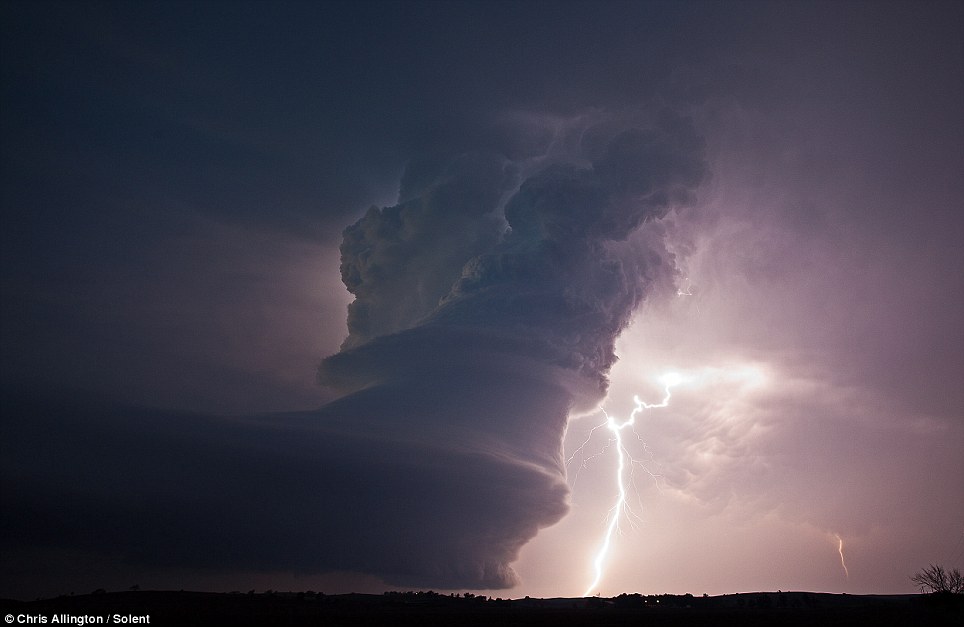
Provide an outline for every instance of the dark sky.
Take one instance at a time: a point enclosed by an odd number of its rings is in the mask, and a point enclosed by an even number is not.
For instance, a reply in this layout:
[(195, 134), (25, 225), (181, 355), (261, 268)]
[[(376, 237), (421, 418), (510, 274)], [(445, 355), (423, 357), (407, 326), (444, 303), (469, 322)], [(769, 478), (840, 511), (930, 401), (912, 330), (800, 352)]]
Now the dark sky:
[(964, 137), (964, 6), (959, 2), (159, 2), (5, 2), (1, 8), (0, 361), (2, 484), (0, 596), (32, 596), (107, 587), (383, 589), (394, 586), (493, 590), (513, 586), (510, 595), (574, 596), (584, 590), (615, 493), (613, 457), (600, 411), (628, 415), (634, 394), (658, 402), (662, 373), (682, 373), (670, 406), (649, 410), (637, 428), (633, 509), (608, 558), (600, 592), (725, 592), (759, 589), (912, 592), (908, 575), (931, 562), (961, 567), (964, 532)]

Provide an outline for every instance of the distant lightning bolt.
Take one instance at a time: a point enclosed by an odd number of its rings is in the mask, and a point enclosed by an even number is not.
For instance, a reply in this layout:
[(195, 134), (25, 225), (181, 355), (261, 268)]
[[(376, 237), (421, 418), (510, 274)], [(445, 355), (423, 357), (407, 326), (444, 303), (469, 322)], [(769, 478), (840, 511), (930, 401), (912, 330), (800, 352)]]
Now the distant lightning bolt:
[[(635, 424), (637, 415), (644, 410), (667, 407), (671, 398), (671, 388), (683, 381), (683, 377), (677, 373), (668, 373), (659, 378), (664, 387), (664, 398), (660, 403), (650, 404), (641, 401), (638, 396), (634, 396), (635, 407), (626, 421), (620, 423), (603, 410), (606, 420), (605, 425), (612, 433), (615, 441), (618, 461), (615, 478), (617, 490), (617, 499), (609, 514), (609, 521), (602, 543), (593, 562), (594, 578), (583, 595), (590, 596), (598, 585), (602, 577), (604, 564), (610, 549), (614, 533), (619, 527), (619, 522), (622, 516), (631, 516), (632, 512), (627, 501), (627, 491), (624, 478), (627, 456), (631, 463), (635, 462), (625, 447), (622, 438), (622, 430)], [(589, 437), (568, 460), (571, 461), (576, 453), (584, 448), (595, 431), (604, 425), (598, 425), (590, 431)]]
[(841, 536), (835, 532), (834, 536), (838, 541), (838, 551), (840, 558), (841, 565), (845, 573), (845, 577), (849, 580), (849, 572), (845, 560), (843, 550), (844, 545)]

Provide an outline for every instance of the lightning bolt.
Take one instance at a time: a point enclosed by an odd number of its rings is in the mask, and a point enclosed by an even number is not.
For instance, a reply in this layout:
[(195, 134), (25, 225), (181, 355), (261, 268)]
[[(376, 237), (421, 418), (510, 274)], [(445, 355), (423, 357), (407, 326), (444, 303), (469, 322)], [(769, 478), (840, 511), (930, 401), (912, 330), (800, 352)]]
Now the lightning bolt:
[[(600, 547), (593, 561), (594, 578), (582, 596), (590, 596), (597, 587), (603, 575), (603, 567), (609, 552), (614, 534), (622, 517), (630, 517), (634, 515), (628, 503), (625, 473), (628, 459), (631, 466), (636, 463), (624, 445), (622, 434), (624, 429), (634, 427), (637, 416), (644, 410), (668, 407), (671, 397), (671, 388), (683, 382), (683, 377), (677, 373), (668, 373), (660, 377), (659, 381), (664, 385), (664, 396), (661, 402), (652, 404), (641, 401), (638, 396), (634, 396), (635, 406), (628, 419), (621, 423), (604, 411), (606, 422), (593, 428), (587, 439), (569, 458), (569, 462), (586, 446), (596, 430), (604, 426), (612, 433), (618, 460), (615, 476), (617, 491), (617, 500), (609, 511), (609, 521)], [(606, 452), (604, 451), (589, 458), (595, 457)], [(585, 459), (581, 467), (585, 467)]]
[(843, 541), (840, 535), (836, 533), (833, 534), (838, 541), (838, 551), (840, 558), (841, 565), (845, 573), (845, 577), (849, 580), (849, 572), (845, 561), (843, 549), (844, 545)]
[[(604, 567), (613, 543), (613, 537), (620, 528), (620, 522), (625, 517), (634, 527), (633, 520), (639, 518), (628, 503), (627, 473), (630, 486), (635, 487), (633, 470), (642, 468), (658, 481), (659, 476), (650, 471), (642, 461), (633, 458), (623, 439), (623, 431), (628, 427), (641, 443), (642, 439), (635, 430), (636, 419), (643, 410), (663, 408), (668, 406), (672, 397), (671, 389), (684, 382), (690, 385), (735, 386), (736, 397), (742, 397), (764, 387), (770, 377), (767, 368), (760, 364), (743, 362), (724, 367), (706, 367), (684, 373), (671, 372), (664, 374), (657, 379), (664, 387), (664, 398), (658, 403), (646, 403), (634, 396), (635, 407), (627, 420), (620, 422), (603, 410), (605, 421), (593, 427), (584, 441), (569, 457), (566, 462), (567, 470), (578, 455), (585, 451), (597, 431), (604, 427), (612, 434), (600, 452), (587, 456), (583, 455), (581, 463), (573, 477), (573, 489), (581, 470), (587, 467), (588, 461), (606, 454), (615, 445), (617, 460), (615, 482), (617, 495), (615, 504), (610, 508), (606, 530), (599, 548), (592, 562), (593, 579), (583, 595), (588, 597), (596, 590), (603, 576)], [(841, 559), (843, 564), (842, 544), (840, 540)], [(682, 292), (679, 296), (690, 295)], [(643, 441), (644, 450), (648, 451)]]

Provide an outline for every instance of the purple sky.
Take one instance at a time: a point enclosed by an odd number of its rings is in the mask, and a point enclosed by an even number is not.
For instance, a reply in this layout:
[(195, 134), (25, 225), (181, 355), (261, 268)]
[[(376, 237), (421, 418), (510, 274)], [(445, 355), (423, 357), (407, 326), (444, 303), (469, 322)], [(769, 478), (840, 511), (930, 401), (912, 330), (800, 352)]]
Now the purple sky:
[(616, 455), (601, 413), (628, 418), (634, 395), (657, 404), (666, 372), (682, 375), (667, 407), (644, 410), (624, 441), (634, 460), (629, 506), (603, 567), (599, 593), (718, 593), (783, 589), (860, 593), (912, 593), (909, 575), (930, 563), (964, 567), (964, 33), (962, 3), (641, 3), (7, 3), (2, 10), (2, 244), (0, 596), (24, 597), (117, 588), (383, 590), (391, 588), (476, 589), (498, 596), (576, 596), (586, 590), (616, 495)]

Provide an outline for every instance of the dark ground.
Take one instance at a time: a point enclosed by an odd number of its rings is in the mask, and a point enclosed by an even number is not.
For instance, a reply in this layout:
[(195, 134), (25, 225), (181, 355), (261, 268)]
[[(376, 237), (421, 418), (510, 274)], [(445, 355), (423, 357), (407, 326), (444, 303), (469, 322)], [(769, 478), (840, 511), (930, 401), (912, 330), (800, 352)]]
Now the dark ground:
[[(624, 595), (609, 599), (555, 599), (487, 600), (483, 597), (462, 598), (428, 593), (387, 593), (383, 595), (327, 595), (311, 593), (216, 593), (135, 591), (108, 593), (98, 593), (26, 602), (2, 600), (0, 606), (6, 624), (63, 624), (65, 614), (69, 624), (81, 624), (76, 617), (87, 617), (86, 624), (137, 624), (164, 625), (325, 625), (455, 625), (463, 627), (478, 625), (574, 626), (599, 627), (630, 625), (665, 626), (709, 626), (818, 625), (822, 627), (863, 625), (915, 627), (964, 624), (964, 599), (917, 595), (873, 596), (793, 592), (737, 594), (703, 598), (671, 595), (652, 596)], [(131, 617), (149, 617), (149, 623), (134, 621)]]

